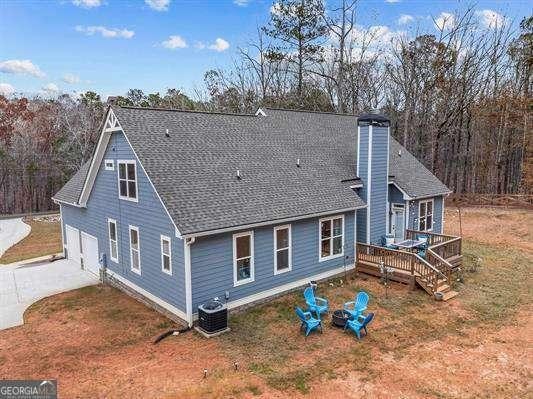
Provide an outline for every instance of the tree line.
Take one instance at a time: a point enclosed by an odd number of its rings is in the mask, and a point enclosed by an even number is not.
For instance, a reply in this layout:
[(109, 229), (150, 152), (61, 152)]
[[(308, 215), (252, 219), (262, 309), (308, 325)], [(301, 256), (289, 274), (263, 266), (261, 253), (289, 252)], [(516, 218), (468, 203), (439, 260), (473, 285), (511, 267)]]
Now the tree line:
[[(415, 27), (415, 33), (395, 32), (383, 26), (363, 27), (357, 22), (358, 5), (356, 0), (338, 0), (325, 3), (317, 0), (283, 0), (272, 7), (268, 23), (258, 27), (255, 37), (239, 49), (230, 67), (208, 70), (204, 75), (204, 87), (188, 95), (177, 89), (169, 89), (164, 93), (147, 93), (133, 88), (123, 95), (106, 99), (117, 105), (231, 112), (253, 112), (260, 106), (356, 114), (377, 110), (391, 117), (393, 135), (456, 193), (533, 193), (533, 159), (531, 139), (533, 40), (533, 16), (524, 17), (516, 30), (509, 21), (495, 17), (490, 25), (482, 24), (474, 8), (433, 20), (432, 28)], [(47, 210), (54, 206), (50, 198), (92, 155), (107, 104), (95, 92), (86, 92), (77, 99), (65, 94), (51, 100), (39, 97), (0, 97), (0, 213)]]

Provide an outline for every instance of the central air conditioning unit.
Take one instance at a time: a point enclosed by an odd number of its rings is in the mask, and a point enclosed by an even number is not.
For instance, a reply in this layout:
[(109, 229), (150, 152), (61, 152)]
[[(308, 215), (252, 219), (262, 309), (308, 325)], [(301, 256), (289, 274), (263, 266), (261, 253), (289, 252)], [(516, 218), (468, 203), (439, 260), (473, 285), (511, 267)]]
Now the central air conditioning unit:
[(218, 297), (203, 304), (198, 307), (198, 327), (204, 332), (209, 335), (221, 332), (228, 329), (228, 310), (226, 305), (221, 302)]

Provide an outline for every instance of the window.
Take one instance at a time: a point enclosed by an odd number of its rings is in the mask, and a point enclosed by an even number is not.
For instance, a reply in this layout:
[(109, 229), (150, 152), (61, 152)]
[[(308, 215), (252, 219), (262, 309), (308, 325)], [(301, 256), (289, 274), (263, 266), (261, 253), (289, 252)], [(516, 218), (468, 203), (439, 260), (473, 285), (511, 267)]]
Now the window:
[(274, 274), (277, 274), (285, 272), (290, 271), (292, 266), (291, 263), (291, 225), (286, 225), (284, 226), (278, 226), (274, 228)]
[(433, 226), (433, 200), (420, 201), (419, 205), (419, 231), (431, 231)]
[(253, 232), (246, 232), (233, 235), (233, 250), (234, 272), (234, 285), (236, 286), (250, 282), (254, 280), (254, 270), (253, 247)]
[(319, 260), (321, 261), (343, 256), (344, 232), (344, 215), (332, 217), (320, 219), (319, 224), (320, 230), (319, 234), (320, 240), (320, 247), (319, 249), (320, 253)]
[(113, 219), (108, 219), (108, 233), (109, 237), (110, 255), (110, 259), (115, 262), (118, 263), (118, 238), (117, 225), (115, 220)]
[(118, 161), (118, 174), (119, 194), (119, 198), (132, 201), (137, 201), (137, 192), (136, 165), (135, 161)]
[(140, 254), (140, 246), (139, 231), (138, 227), (133, 226), (129, 225), (130, 249), (130, 260), (131, 270), (139, 274), (141, 273)]
[(166, 273), (171, 275), (172, 273), (171, 254), (171, 240), (169, 237), (161, 235), (161, 257), (162, 271)]
[(114, 169), (114, 161), (112, 160), (105, 160), (105, 170), (113, 171)]

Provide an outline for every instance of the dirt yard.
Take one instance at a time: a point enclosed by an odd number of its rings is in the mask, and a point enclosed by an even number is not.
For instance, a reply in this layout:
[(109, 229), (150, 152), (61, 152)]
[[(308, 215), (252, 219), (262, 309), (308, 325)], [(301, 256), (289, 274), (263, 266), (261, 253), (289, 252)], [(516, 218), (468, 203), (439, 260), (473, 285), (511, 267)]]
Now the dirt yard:
[[(292, 293), (267, 304), (234, 315), (231, 320), (232, 332), (208, 341), (191, 332), (171, 337), (154, 346), (152, 339), (173, 325), (168, 320), (110, 287), (91, 287), (45, 299), (27, 310), (25, 326), (0, 332), (0, 378), (58, 378), (60, 398), (86, 397), (233, 398), (399, 398), (512, 398), (533, 397), (532, 263), (531, 232), (533, 213), (516, 210), (462, 209), (465, 266), (455, 287), (461, 295), (448, 303), (434, 302), (423, 290), (409, 291), (406, 285), (394, 284), (386, 297), (384, 289), (375, 278), (353, 277), (347, 281), (336, 280), (319, 285), (319, 294), (328, 298), (333, 307), (338, 307), (362, 288), (371, 294), (370, 310), (376, 313), (375, 321), (370, 326), (368, 336), (361, 341), (326, 324), (323, 334), (313, 334), (306, 339), (299, 333), (292, 307), (302, 303), (299, 293)], [(446, 228), (450, 233), (458, 233), (458, 217), (454, 209), (447, 209)], [(203, 368), (208, 370), (207, 378), (203, 378)]]
[(0, 264), (7, 264), (33, 258), (57, 253), (61, 251), (61, 229), (58, 216), (52, 215), (32, 218), (28, 217), (23, 221), (31, 226), (31, 233), (21, 241), (10, 248), (0, 258)]

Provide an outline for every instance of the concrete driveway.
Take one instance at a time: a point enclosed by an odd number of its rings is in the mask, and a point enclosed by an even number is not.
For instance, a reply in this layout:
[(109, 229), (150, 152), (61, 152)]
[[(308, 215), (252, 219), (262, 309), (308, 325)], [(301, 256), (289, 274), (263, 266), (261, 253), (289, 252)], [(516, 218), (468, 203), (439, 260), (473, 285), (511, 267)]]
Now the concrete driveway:
[(22, 218), (13, 218), (11, 219), (0, 219), (0, 258), (7, 249), (14, 245), (27, 236), (30, 232), (31, 228), (28, 224), (24, 223)]
[(24, 322), (23, 317), (24, 311), (33, 303), (45, 297), (86, 286), (98, 284), (98, 277), (86, 271), (81, 270), (79, 266), (68, 260), (64, 259), (53, 262), (44, 262), (15, 266), (0, 266), (0, 330), (20, 325)]

